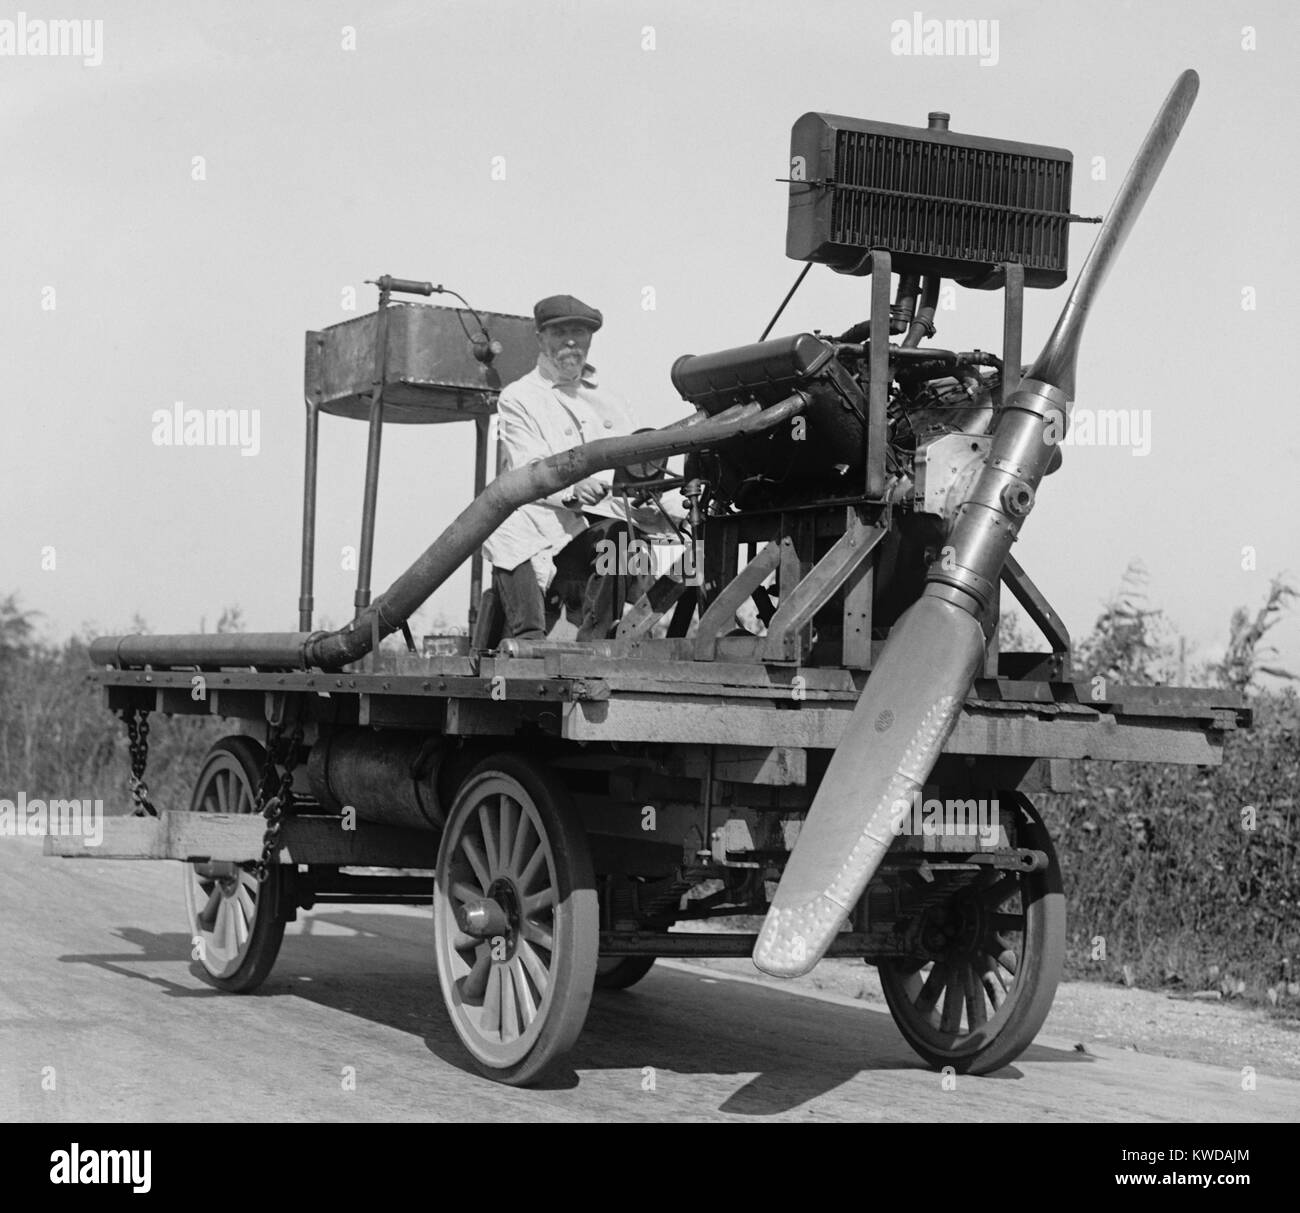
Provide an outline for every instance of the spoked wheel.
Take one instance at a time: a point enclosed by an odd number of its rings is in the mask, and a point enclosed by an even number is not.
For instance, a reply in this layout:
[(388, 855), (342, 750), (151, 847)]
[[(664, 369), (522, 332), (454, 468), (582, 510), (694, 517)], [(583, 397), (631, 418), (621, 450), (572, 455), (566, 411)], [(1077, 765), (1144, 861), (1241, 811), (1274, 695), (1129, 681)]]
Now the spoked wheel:
[(450, 810), (440, 845), (434, 895), (435, 938), (440, 986), (455, 1030), (479, 1069), (495, 1079), (518, 1086), (533, 1081), (577, 1040), (590, 1005), (599, 947), (599, 906), (586, 836), (560, 783), (541, 767), (519, 755), (503, 754), (480, 763), (465, 779)]
[(596, 972), (595, 985), (597, 989), (618, 990), (629, 988), (648, 974), (655, 962), (655, 958), (646, 956), (613, 956), (599, 958)]
[[(230, 992), (248, 992), (260, 985), (271, 971), (281, 945), (286, 921), (280, 910), (284, 870), (272, 864), (267, 881), (260, 884), (248, 865), (229, 862), (183, 864), (187, 911), (194, 948), (193, 953), (211, 984)], [(250, 737), (234, 736), (219, 740), (206, 755), (189, 806), (195, 812), (253, 813), (266, 755), (265, 749)]]
[(935, 1068), (950, 1066), (960, 1073), (988, 1074), (1010, 1063), (1032, 1042), (1048, 1014), (1062, 971), (1065, 947), (1065, 902), (1059, 865), (1046, 828), (1030, 801), (1018, 792), (1003, 795), (1017, 806), (1017, 846), (1046, 852), (1047, 867), (1034, 872), (990, 871), (942, 905), (928, 908), (921, 935), (933, 959), (896, 959), (880, 962), (882, 988), (896, 1024), (913, 1049)]

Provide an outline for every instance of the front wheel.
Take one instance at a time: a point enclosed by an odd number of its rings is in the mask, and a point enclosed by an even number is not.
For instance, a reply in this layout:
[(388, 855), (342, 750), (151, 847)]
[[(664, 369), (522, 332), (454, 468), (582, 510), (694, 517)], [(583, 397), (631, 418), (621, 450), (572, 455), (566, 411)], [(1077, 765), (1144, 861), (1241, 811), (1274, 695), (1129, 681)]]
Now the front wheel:
[(434, 893), (435, 944), (440, 986), (453, 1026), (477, 1067), (489, 1076), (514, 1086), (533, 1082), (576, 1041), (585, 1020), (593, 990), (599, 948), (599, 908), (587, 839), (562, 784), (546, 769), (518, 755), (502, 754), (481, 762), (465, 779), (449, 812), (439, 850)]
[(1034, 1040), (1050, 1010), (1063, 967), (1066, 936), (1065, 899), (1059, 865), (1046, 828), (1030, 800), (1016, 791), (1007, 796), (1016, 806), (1017, 846), (1046, 852), (1048, 865), (1037, 872), (992, 871), (942, 904), (927, 908), (921, 927), (930, 957), (883, 960), (879, 967), (883, 991), (896, 1024), (913, 1049), (934, 1068), (950, 1066), (958, 1073), (988, 1074), (1010, 1063)]

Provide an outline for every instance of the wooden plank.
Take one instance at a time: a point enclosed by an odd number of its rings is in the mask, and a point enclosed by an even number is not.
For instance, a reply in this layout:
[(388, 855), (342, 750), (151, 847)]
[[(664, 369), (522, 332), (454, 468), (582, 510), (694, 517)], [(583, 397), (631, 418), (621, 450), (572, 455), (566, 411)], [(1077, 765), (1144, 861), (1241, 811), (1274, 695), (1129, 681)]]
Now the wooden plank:
[[(713, 776), (715, 780), (784, 787), (804, 785), (807, 781), (807, 750), (786, 746), (759, 747), (718, 745), (714, 750)], [(683, 751), (674, 762), (671, 756), (665, 765), (665, 773), (696, 778), (706, 778), (708, 774), (707, 756), (703, 748)]]
[[(391, 674), (313, 673), (262, 673), (255, 671), (203, 671), (207, 694), (244, 691), (256, 694), (296, 692), (347, 696), (360, 693), (443, 697), (491, 697), (493, 673), (556, 682), (578, 677), (603, 678), (622, 673), (651, 677), (665, 683), (698, 681), (702, 675), (718, 685), (774, 686), (798, 672), (809, 686), (853, 688), (863, 680), (846, 669), (770, 667), (756, 661), (697, 663), (690, 658), (690, 639), (659, 639), (637, 643), (593, 642), (583, 651), (559, 650), (543, 659), (484, 657), (479, 676), (443, 674), (436, 667), (442, 662), (464, 664), (467, 659), (429, 659), (429, 670)], [(1210, 714), (1215, 711), (1249, 711), (1239, 693), (1219, 688), (1107, 685), (1103, 699), (1093, 701), (1091, 683), (980, 678), (974, 687), (977, 697), (1012, 702), (1068, 702), (1104, 710), (1112, 706), (1136, 711), (1135, 705), (1159, 705), (1173, 715)], [(97, 667), (87, 673), (97, 685), (147, 690), (156, 701), (159, 689), (191, 691), (196, 671), (122, 670)]]
[[(215, 704), (209, 704), (207, 694), (202, 694), (196, 699), (194, 693), (195, 689), (193, 685), (189, 688), (158, 688), (156, 692), (155, 710), (166, 715), (205, 715), (217, 709)], [(213, 691), (211, 697), (214, 698), (220, 693)]]
[(723, 687), (748, 687), (771, 690), (775, 694), (787, 694), (794, 676), (801, 676), (805, 688), (844, 691), (856, 697), (861, 692), (850, 671), (838, 668), (792, 667), (769, 667), (759, 663), (671, 661), (564, 653), (559, 668), (560, 676), (597, 678), (607, 681), (612, 689), (651, 683), (665, 690), (673, 690), (680, 684), (697, 684), (706, 681), (715, 694)]
[(543, 703), (507, 699), (499, 702), (476, 700), (452, 700), (448, 701), (445, 731), (450, 736), (513, 736), (526, 720), (536, 722), (547, 732), (555, 733), (559, 731), (562, 713), (572, 706), (569, 702)]
[[(492, 699), (492, 659), (485, 659), (483, 676), (469, 677), (408, 674), (276, 674), (251, 672), (204, 672), (208, 693), (241, 689), (262, 692), (307, 692), (330, 695), (402, 695), (435, 699), (452, 697)], [(155, 698), (157, 689), (183, 687), (188, 694), (194, 671), (93, 670), (90, 675), (91, 680), (107, 686), (147, 689)], [(545, 663), (539, 661), (531, 663), (536, 672), (527, 675), (532, 682), (549, 681), (548, 693), (554, 696), (567, 695), (570, 689), (565, 681), (545, 674)]]
[(376, 727), (443, 730), (446, 712), (446, 700), (428, 700), (406, 696), (385, 695), (381, 696), (361, 695), (361, 723)]
[(1067, 759), (1022, 758), (1001, 756), (972, 758), (966, 755), (942, 754), (928, 780), (942, 787), (970, 790), (970, 794), (990, 788), (1001, 789), (1017, 788), (1025, 792), (1068, 792), (1076, 790), (1073, 775), (1073, 763)]
[[(101, 846), (92, 846), (81, 836), (46, 836), (45, 855), (69, 858), (251, 862), (261, 857), (265, 819), (255, 815), (168, 811), (156, 818), (118, 817), (105, 819)], [(396, 828), (356, 819), (354, 829), (343, 829), (343, 818), (319, 815), (294, 817), (284, 821), (279, 861), (283, 863), (353, 866), (433, 867), (436, 863), (438, 840), (436, 833)]]
[[(562, 736), (576, 740), (667, 742), (686, 744), (740, 744), (832, 749), (838, 744), (853, 707), (849, 706), (806, 706), (782, 710), (770, 704), (737, 703), (724, 697), (690, 698), (626, 695), (599, 703), (575, 703), (566, 710)], [(1048, 720), (1008, 713), (985, 714), (966, 710), (944, 749), (950, 753), (1054, 758), (1128, 760), (1217, 765), (1222, 756), (1222, 734), (1183, 721), (1119, 722), (1106, 714), (1087, 720), (1060, 716)]]
[(874, 591), (875, 583), (875, 563), (869, 563), (853, 572), (847, 581), (843, 602), (842, 625), (842, 661), (845, 666), (862, 670), (870, 669), (872, 662), (872, 647), (871, 640)]
[[(507, 700), (533, 705), (609, 695), (634, 698), (661, 691), (660, 702), (718, 697), (792, 699), (796, 676), (806, 700), (842, 699), (849, 708), (859, 695), (865, 675), (838, 668), (770, 667), (752, 659), (765, 642), (761, 637), (721, 637), (716, 662), (689, 661), (692, 640), (656, 640), (614, 651), (619, 642), (606, 642), (586, 654), (560, 650), (541, 659), (484, 659), (480, 677), (387, 675), (210, 671), (205, 674), (208, 710), (242, 719), (265, 719), (265, 695), (304, 694), (315, 715), (356, 712), (364, 704), (366, 714), (395, 726), (428, 727), (443, 702), (481, 702), (486, 710), (463, 730), (449, 721), (447, 732), (513, 732), (518, 723), (496, 711), (502, 688), (493, 676), (505, 676)], [(1107, 699), (1091, 701), (1091, 684), (999, 679), (978, 679), (973, 703), (1014, 713), (1031, 704), (1039, 712), (1058, 714), (1105, 714), (1133, 724), (1166, 725), (1178, 720), (1211, 731), (1250, 726), (1251, 712), (1236, 693), (1219, 689), (1109, 686)], [(143, 696), (167, 713), (188, 705), (193, 671), (100, 670), (89, 675), (107, 689), (110, 709), (136, 703)], [(410, 708), (395, 702), (407, 698)]]
[(800, 786), (807, 782), (807, 750), (786, 746), (776, 746), (744, 754), (730, 747), (720, 747), (715, 751), (714, 776), (715, 780), (782, 786)]
[(70, 858), (121, 859), (161, 859), (247, 861), (260, 857), (266, 820), (251, 814), (164, 812), (158, 818), (136, 817), (113, 817), (104, 819), (102, 843), (92, 847), (84, 836), (46, 836), (44, 854)]
[[(692, 788), (690, 800), (672, 799), (667, 796), (654, 797), (653, 805), (644, 805), (576, 792), (572, 799), (579, 818), (589, 834), (636, 843), (662, 843), (666, 840), (692, 839), (693, 845), (699, 847), (701, 839), (693, 830), (701, 820), (700, 806)], [(680, 862), (682, 843), (674, 842)], [(645, 807), (653, 807), (653, 817), (647, 817)]]
[(1121, 712), (1127, 714), (1150, 714), (1151, 707), (1170, 717), (1212, 719), (1217, 711), (1245, 712), (1244, 702), (1238, 693), (1221, 689), (1108, 684), (1102, 697), (1094, 700), (1092, 684), (1085, 681), (1069, 682), (1000, 678), (976, 680), (974, 696), (983, 700), (998, 700), (1010, 703), (1034, 702), (1074, 704), (1100, 711)]
[[(714, 681), (676, 682), (671, 684), (671, 696), (714, 696), (721, 694), (743, 700), (800, 700), (855, 703), (861, 695), (858, 690), (822, 689), (811, 686), (783, 685), (774, 682), (761, 686), (731, 686), (721, 687)], [(626, 693), (662, 693), (667, 689), (662, 682), (650, 678), (612, 677), (607, 679), (611, 693), (619, 695)], [(787, 670), (792, 676), (798, 672), (794, 667)]]

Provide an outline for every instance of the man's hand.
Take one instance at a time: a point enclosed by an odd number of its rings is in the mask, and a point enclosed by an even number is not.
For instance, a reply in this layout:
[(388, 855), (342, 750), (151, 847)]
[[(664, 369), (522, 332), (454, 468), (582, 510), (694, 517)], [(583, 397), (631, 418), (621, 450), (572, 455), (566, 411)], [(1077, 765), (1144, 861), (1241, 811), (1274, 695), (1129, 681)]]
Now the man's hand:
[(562, 500), (567, 504), (571, 502), (580, 505), (594, 505), (603, 499), (609, 491), (608, 483), (594, 476), (583, 479), (569, 489), (567, 494)]

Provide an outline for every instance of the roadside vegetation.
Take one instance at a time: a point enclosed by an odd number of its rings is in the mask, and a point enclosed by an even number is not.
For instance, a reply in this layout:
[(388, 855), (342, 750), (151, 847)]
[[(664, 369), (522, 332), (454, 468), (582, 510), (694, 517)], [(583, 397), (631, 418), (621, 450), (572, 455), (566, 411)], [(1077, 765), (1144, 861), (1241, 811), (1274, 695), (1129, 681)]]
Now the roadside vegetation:
[(1074, 763), (1075, 791), (1041, 797), (1040, 802), (1057, 847), (1066, 886), (1070, 934), (1066, 976), (1180, 990), (1197, 997), (1258, 999), (1295, 1013), (1300, 1004), (1300, 716), (1293, 675), (1280, 667), (1265, 637), (1297, 596), (1287, 582), (1274, 580), (1257, 612), (1235, 611), (1224, 656), (1217, 662), (1188, 663), (1186, 646), (1160, 610), (1148, 606), (1141, 566), (1132, 566), (1118, 593), (1075, 649), (1076, 678), (1134, 685), (1216, 686), (1242, 693), (1254, 716), (1252, 729), (1227, 733), (1223, 765), (1209, 768), (1139, 763)]

